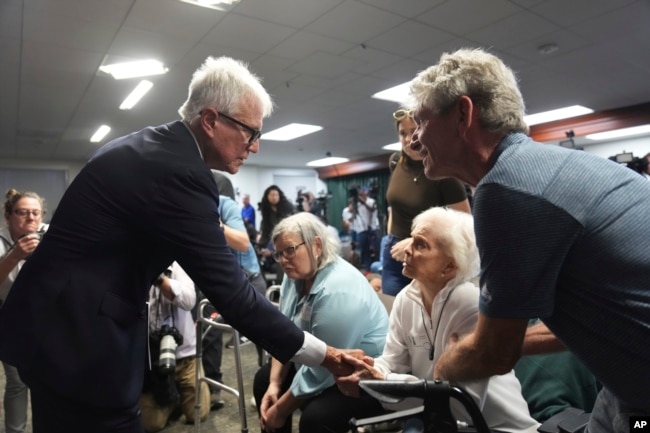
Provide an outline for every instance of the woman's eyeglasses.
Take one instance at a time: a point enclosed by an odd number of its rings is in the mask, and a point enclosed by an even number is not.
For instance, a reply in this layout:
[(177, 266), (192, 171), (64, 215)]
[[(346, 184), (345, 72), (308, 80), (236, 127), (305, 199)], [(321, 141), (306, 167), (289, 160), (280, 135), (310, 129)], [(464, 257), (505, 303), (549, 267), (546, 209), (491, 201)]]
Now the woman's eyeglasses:
[(43, 213), (45, 213), (40, 210), (19, 209), (18, 209), (13, 210), (14, 214), (20, 217), (28, 217), (26, 216), (31, 215), (35, 218), (36, 218), (40, 217)]
[(407, 117), (412, 118), (413, 118), (413, 110), (399, 109), (393, 113), (393, 118), (398, 121), (400, 121)]
[(277, 262), (279, 262), (281, 256), (288, 260), (293, 258), (296, 254), (296, 251), (298, 247), (305, 244), (304, 240), (303, 242), (293, 246), (290, 246), (280, 251), (276, 251), (272, 253), (272, 255), (273, 259)]

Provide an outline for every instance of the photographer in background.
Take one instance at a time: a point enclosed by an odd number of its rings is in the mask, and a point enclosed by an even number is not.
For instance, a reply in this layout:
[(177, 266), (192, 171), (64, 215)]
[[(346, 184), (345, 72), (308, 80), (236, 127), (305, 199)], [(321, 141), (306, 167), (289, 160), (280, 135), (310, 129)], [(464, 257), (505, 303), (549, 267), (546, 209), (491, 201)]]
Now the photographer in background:
[[(45, 213), (45, 204), (44, 199), (34, 192), (20, 192), (11, 188), (6, 194), (6, 200), (4, 204), (4, 213), (6, 224), (0, 231), (0, 304), (5, 300), (17, 276), (26, 260), (36, 248), (40, 241), (42, 233), (47, 229), (47, 225), (42, 223), (42, 219)], [(5, 432), (10, 433), (23, 433), (27, 420), (28, 388), (21, 380), (15, 367), (3, 362), (6, 379), (4, 399), (5, 421)]]
[[(193, 282), (178, 263), (174, 262), (165, 273), (156, 280), (149, 293), (149, 328), (150, 332), (151, 368), (145, 372), (143, 393), (140, 399), (140, 406), (144, 428), (148, 433), (157, 432), (165, 427), (174, 409), (179, 406), (188, 423), (193, 423), (195, 418), (196, 372), (196, 333), (191, 311), (196, 302), (196, 293)], [(201, 422), (206, 419), (210, 409), (210, 397), (208, 384), (201, 382)], [(166, 335), (171, 335), (178, 345), (175, 350), (175, 368), (172, 361), (161, 348), (161, 343)], [(172, 371), (165, 363), (160, 361), (169, 361), (172, 365)]]
[(358, 190), (354, 205), (356, 217), (360, 220), (362, 229), (358, 233), (358, 239), (361, 258), (361, 266), (363, 270), (369, 270), (372, 262), (378, 260), (379, 243), (378, 234), (379, 224), (377, 206), (375, 200), (369, 196), (369, 189), (365, 186), (361, 186)]

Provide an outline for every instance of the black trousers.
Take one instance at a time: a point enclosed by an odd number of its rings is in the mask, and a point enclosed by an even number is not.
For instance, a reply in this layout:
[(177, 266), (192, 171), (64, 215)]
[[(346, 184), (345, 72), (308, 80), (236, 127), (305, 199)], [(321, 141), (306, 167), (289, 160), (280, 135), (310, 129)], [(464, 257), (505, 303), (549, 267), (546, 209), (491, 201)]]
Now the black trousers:
[[(335, 384), (314, 397), (306, 399), (301, 411), (299, 426), (299, 433), (346, 433), (350, 431), (349, 422), (352, 417), (363, 418), (385, 413), (385, 411), (378, 401), (370, 396), (364, 395), (360, 398), (348, 397), (342, 394)], [(259, 413), (260, 402), (269, 385), (270, 363), (266, 363), (256, 374), (253, 386), (253, 391)], [(288, 376), (282, 386), (282, 393), (287, 391), (297, 371), (292, 367)], [(291, 433), (292, 427), (291, 417), (289, 417), (285, 425), (275, 431), (275, 433)]]
[(117, 409), (96, 407), (87, 405), (82, 402), (70, 399), (46, 388), (34, 381), (29, 382), (31, 397), (33, 433), (58, 433), (81, 432), (106, 433), (145, 433), (141, 418), (137, 402), (133, 407)]

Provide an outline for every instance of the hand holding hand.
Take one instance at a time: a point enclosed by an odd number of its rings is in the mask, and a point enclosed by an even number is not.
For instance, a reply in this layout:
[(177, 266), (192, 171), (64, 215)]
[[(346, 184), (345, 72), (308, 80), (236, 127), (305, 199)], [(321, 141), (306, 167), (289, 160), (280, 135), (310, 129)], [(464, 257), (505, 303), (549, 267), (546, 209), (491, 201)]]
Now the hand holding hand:
[(351, 375), (335, 377), (338, 388), (344, 395), (358, 398), (360, 394), (359, 383), (360, 380), (369, 379), (383, 379), (383, 374), (374, 367), (374, 359), (366, 356), (360, 359), (343, 354), (343, 360), (355, 369)]
[(362, 349), (339, 349), (329, 346), (328, 346), (325, 358), (321, 365), (330, 371), (334, 377), (341, 376), (345, 376), (350, 374), (354, 371), (353, 366), (346, 362), (345, 359), (362, 359), (365, 354)]
[(260, 420), (260, 425), (263, 430), (267, 432), (273, 432), (277, 429), (283, 426), (286, 421), (286, 417), (282, 416), (278, 411), (276, 406), (272, 406), (266, 411), (264, 415), (261, 415)]

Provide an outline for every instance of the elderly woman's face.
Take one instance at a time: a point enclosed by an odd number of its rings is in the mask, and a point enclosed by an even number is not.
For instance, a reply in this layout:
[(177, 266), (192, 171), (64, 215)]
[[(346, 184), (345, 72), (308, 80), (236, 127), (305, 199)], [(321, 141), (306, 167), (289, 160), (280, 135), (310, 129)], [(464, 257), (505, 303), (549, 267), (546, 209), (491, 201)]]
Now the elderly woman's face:
[(405, 251), (405, 258), (403, 266), (403, 274), (410, 278), (425, 282), (434, 281), (445, 283), (452, 277), (449, 267), (453, 260), (440, 248), (432, 230), (425, 227), (417, 227), (412, 232), (412, 241)]
[(15, 239), (25, 234), (36, 232), (41, 224), (42, 218), (42, 208), (39, 200), (29, 197), (23, 197), (15, 203), (11, 213), (6, 215), (7, 225), (11, 235)]
[(309, 251), (311, 250), (314, 258), (320, 257), (321, 249), (317, 245), (310, 246), (303, 241), (302, 237), (296, 234), (287, 232), (279, 235), (274, 241), (275, 251), (278, 255), (278, 262), (281, 266), (288, 277), (295, 280), (302, 280), (312, 278), (316, 270), (316, 265), (312, 261)]

